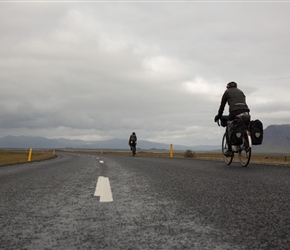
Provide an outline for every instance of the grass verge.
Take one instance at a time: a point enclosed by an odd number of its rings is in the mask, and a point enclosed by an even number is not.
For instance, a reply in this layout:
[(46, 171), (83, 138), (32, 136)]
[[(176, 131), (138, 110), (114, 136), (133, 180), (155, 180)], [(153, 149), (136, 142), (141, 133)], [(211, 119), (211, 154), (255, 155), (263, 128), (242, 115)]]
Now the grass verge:
[[(6, 150), (0, 150), (0, 166), (10, 165), (28, 162), (28, 158), (29, 150), (10, 151)], [(251, 161), (250, 163), (269, 164), (290, 165), (290, 155), (261, 154), (252, 154)], [(117, 155), (133, 157), (131, 151), (115, 151), (93, 150), (62, 150), (65, 152), (82, 153), (102, 155)], [(50, 159), (55, 157), (53, 150), (33, 150), (32, 155), (31, 162), (45, 160)], [(194, 152), (194, 156), (190, 159), (197, 159), (212, 160), (223, 161), (222, 153), (213, 153), (207, 152), (203, 153), (199, 152)], [(137, 157), (170, 157), (169, 152), (161, 152), (139, 151), (137, 153)], [(185, 158), (185, 152), (173, 152), (173, 158)], [(234, 162), (239, 162), (237, 155), (234, 158)]]
[[(3, 150), (1, 151), (0, 152), (0, 166), (11, 165), (16, 164), (29, 162), (28, 161), (29, 150), (21, 150), (13, 151)], [(32, 153), (31, 162), (49, 159), (55, 157), (54, 152), (51, 150), (41, 150), (37, 151), (33, 151)]]

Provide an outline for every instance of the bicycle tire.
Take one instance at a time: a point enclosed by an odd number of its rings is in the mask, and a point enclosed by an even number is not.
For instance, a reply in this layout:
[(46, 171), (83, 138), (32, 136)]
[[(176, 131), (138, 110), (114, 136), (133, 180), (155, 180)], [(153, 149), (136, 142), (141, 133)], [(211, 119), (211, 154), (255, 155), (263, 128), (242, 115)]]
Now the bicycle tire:
[(228, 157), (227, 157), (223, 154), (228, 150), (228, 146), (226, 138), (226, 133), (224, 133), (222, 140), (222, 149), (223, 161), (228, 165), (230, 165), (232, 162), (234, 155), (233, 153), (232, 156)]
[(243, 143), (240, 147), (240, 149), (238, 154), (239, 160), (241, 164), (243, 167), (247, 167), (250, 161), (251, 157), (251, 147), (249, 143), (248, 135), (247, 130), (244, 134)]

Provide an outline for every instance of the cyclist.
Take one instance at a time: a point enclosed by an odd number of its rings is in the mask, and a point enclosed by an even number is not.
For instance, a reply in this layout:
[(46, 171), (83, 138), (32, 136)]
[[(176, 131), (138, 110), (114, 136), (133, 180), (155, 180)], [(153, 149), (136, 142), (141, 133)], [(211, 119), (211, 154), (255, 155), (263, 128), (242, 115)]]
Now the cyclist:
[[(237, 115), (247, 112), (247, 113), (251, 112), (246, 103), (246, 97), (243, 92), (239, 89), (238, 90), (237, 83), (235, 82), (230, 82), (226, 85), (226, 89), (227, 88), (222, 97), (220, 107), (219, 106), (218, 114), (215, 116), (214, 121), (217, 122), (222, 116), (226, 103), (228, 103), (229, 107), (229, 112), (228, 121), (231, 121), (235, 119)], [(225, 153), (225, 156), (229, 157), (233, 155), (231, 144), (228, 137), (228, 132), (226, 140), (227, 138), (228, 149)], [(227, 129), (228, 131), (228, 126)]]
[(135, 132), (133, 132), (130, 136), (129, 140), (129, 144), (132, 152), (133, 153), (133, 157), (136, 153), (136, 147), (137, 141), (137, 137)]

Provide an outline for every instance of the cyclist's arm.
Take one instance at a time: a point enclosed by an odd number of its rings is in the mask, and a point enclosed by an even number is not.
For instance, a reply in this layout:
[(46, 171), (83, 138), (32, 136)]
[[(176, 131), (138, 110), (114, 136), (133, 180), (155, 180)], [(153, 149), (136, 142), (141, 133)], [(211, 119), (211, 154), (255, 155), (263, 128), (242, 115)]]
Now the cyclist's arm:
[(228, 100), (228, 96), (226, 90), (222, 97), (220, 106), (218, 112), (218, 116), (221, 117), (223, 113), (225, 106)]

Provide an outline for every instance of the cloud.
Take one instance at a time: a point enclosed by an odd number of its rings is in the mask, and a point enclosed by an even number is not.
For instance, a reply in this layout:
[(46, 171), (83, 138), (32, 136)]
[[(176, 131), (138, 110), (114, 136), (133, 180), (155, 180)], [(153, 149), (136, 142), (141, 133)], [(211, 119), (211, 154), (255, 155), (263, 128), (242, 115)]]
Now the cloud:
[(206, 96), (210, 98), (217, 95), (220, 96), (221, 88), (222, 90), (222, 85), (224, 85), (224, 83), (218, 83), (208, 82), (205, 80), (201, 78), (197, 78), (190, 81), (185, 82), (182, 84), (185, 91), (191, 93), (195, 95), (201, 95)]
[(220, 144), (220, 137), (223, 132), (213, 121), (227, 82), (236, 81), (247, 97), (247, 101), (251, 109), (252, 117), (259, 118), (267, 125), (289, 123), (288, 116), (289, 100), (288, 96), (289, 76), (288, 72), (290, 35), (288, 31), (289, 16), (287, 3), (188, 3), (79, 3), (29, 3), (1, 3), (0, 14), (0, 79), (1, 83), (0, 102), (0, 137), (10, 134), (27, 135), (38, 135), (54, 138), (60, 137), (91, 140), (95, 139), (126, 138), (133, 130), (143, 139), (186, 145), (209, 144)]

